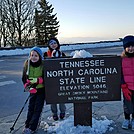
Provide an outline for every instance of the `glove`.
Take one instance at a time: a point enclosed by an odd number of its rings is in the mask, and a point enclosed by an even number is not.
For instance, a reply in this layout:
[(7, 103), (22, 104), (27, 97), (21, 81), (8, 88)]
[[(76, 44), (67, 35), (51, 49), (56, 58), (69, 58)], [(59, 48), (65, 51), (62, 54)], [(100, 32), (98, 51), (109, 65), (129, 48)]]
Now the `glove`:
[(27, 79), (27, 81), (24, 85), (25, 91), (27, 91), (31, 93), (36, 93), (37, 92), (36, 88), (35, 88), (37, 84), (33, 83), (33, 85), (29, 79)]
[[(25, 89), (26, 92), (35, 93), (37, 92), (36, 88), (33, 87), (33, 85), (28, 85), (30, 86), (26, 86)], [(25, 86), (25, 85), (24, 84), (24, 86)]]
[(30, 86), (30, 80), (28, 78), (27, 81), (24, 85), (24, 88), (28, 88), (26, 87)]
[(30, 78), (26, 81), (28, 81), (32, 84), (37, 83), (38, 79), (36, 78)]
[(28, 91), (33, 94), (37, 92), (36, 85), (37, 87), (37, 83), (33, 83), (33, 85), (31, 82), (31, 84)]
[(40, 76), (37, 80), (38, 85), (39, 84), (42, 84), (43, 82), (43, 78), (41, 77)]
[(43, 78), (41, 77), (37, 78), (31, 78), (27, 79), (31, 82), (29, 83), (36, 84), (34, 83), (38, 84), (42, 84), (43, 82)]
[(132, 93), (129, 89), (128, 90), (127, 84), (122, 84), (121, 86), (124, 97), (125, 95), (126, 100), (131, 101)]
[(62, 52), (59, 50), (53, 50), (51, 55), (53, 56), (51, 57), (62, 57)]
[(33, 94), (37, 92), (36, 88), (31, 88), (30, 87), (29, 92)]
[(43, 82), (43, 78), (41, 77), (37, 78), (31, 78), (27, 79), (27, 81), (24, 85), (25, 91), (29, 91), (31, 93), (36, 93), (37, 91), (36, 87), (38, 84), (42, 84)]

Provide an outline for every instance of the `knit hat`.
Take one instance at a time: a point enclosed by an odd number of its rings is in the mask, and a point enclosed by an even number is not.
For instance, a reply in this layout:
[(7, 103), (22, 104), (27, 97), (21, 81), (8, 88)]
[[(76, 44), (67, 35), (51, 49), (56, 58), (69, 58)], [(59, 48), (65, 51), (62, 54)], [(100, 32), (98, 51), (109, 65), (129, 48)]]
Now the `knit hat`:
[(54, 40), (52, 38), (49, 42), (49, 45), (51, 45), (55, 43), (57, 44), (58, 43)]
[(48, 42), (48, 46), (51, 51), (53, 51), (53, 50), (50, 46), (51, 44), (56, 42), (58, 46), (56, 49), (57, 50), (61, 49), (60, 48), (60, 45), (58, 39), (54, 37), (55, 38), (50, 38)]
[(43, 55), (42, 51), (39, 47), (35, 46), (36, 47), (31, 48), (30, 52), (31, 54), (31, 51), (36, 51), (43, 60)]
[(134, 46), (134, 36), (130, 35), (126, 36), (125, 36), (123, 40), (123, 45), (124, 49), (130, 46)]

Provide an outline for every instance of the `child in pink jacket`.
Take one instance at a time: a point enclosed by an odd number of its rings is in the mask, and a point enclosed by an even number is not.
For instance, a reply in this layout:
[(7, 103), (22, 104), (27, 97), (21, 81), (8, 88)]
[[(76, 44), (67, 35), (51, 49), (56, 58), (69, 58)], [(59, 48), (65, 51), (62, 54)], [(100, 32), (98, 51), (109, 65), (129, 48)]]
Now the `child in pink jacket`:
[(125, 118), (122, 124), (122, 128), (125, 129), (129, 129), (130, 126), (133, 131), (134, 131), (134, 36), (130, 35), (126, 36), (123, 40), (123, 43), (124, 51), (123, 51), (121, 56), (122, 58), (122, 81), (121, 85), (123, 94), (124, 101), (123, 99), (124, 116)]

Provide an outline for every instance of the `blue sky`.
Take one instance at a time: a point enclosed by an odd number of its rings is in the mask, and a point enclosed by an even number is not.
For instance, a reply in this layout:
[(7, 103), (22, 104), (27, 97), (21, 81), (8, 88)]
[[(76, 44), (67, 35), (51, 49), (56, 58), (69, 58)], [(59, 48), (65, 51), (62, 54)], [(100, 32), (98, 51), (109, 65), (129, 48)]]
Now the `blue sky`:
[(58, 39), (63, 43), (69, 43), (86, 42), (108, 40), (115, 40), (129, 34), (134, 34), (134, 0), (48, 0), (49, 3), (53, 5), (54, 9), (54, 13), (57, 13), (58, 20), (60, 21), (60, 26), (59, 30)]

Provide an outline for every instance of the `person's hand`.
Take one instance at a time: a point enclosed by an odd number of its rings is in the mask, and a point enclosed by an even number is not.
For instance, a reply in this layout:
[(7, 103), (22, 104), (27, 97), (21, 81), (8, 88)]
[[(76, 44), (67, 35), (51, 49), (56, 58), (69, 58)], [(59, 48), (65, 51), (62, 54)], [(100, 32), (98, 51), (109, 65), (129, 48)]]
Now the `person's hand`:
[(37, 92), (36, 88), (31, 88), (30, 87), (29, 92), (33, 94)]
[(59, 57), (57, 58), (62, 57), (62, 52), (59, 50), (53, 50), (51, 55), (53, 56), (51, 57)]
[(41, 77), (40, 76), (37, 80), (38, 85), (39, 84), (42, 84), (43, 82), (43, 78)]
[(128, 90), (127, 84), (122, 84), (121, 86), (124, 97), (125, 95), (126, 100), (131, 101), (132, 93), (129, 89)]
[(25, 90), (24, 91), (32, 93), (36, 93), (37, 91), (35, 87), (36, 87), (35, 84), (32, 85), (28, 83), (25, 83), (24, 86)]
[(24, 85), (25, 90), (26, 92), (35, 93), (37, 92), (36, 87), (37, 84), (34, 82), (37, 82), (37, 79), (34, 79), (30, 80), (32, 79), (27, 79), (27, 81)]
[(33, 84), (38, 82), (38, 78), (30, 78), (26, 81), (28, 81), (32, 84)]
[(29, 82), (32, 84), (42, 84), (43, 82), (43, 78), (41, 77), (37, 77), (39, 78), (29, 78)]
[(27, 79), (27, 81), (24, 85), (25, 90), (29, 85), (30, 87), (30, 80)]

